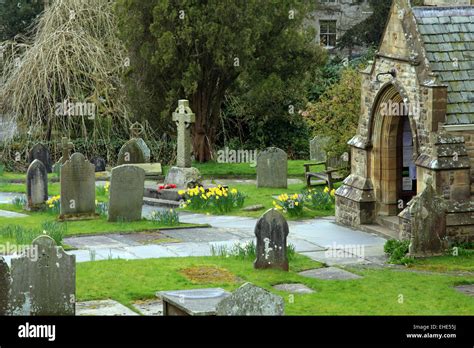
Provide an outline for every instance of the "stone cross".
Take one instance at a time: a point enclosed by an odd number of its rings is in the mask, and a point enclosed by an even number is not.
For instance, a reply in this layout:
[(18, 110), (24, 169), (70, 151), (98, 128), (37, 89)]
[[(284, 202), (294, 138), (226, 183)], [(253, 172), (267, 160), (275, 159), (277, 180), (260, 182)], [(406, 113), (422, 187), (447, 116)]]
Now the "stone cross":
[(138, 122), (136, 122), (132, 124), (130, 128), (130, 133), (131, 139), (135, 138), (139, 138), (142, 133), (144, 132), (144, 128), (143, 125)]
[(192, 163), (191, 160), (191, 132), (190, 127), (195, 121), (195, 115), (190, 108), (188, 100), (179, 100), (178, 107), (175, 111), (172, 116), (173, 120), (176, 124), (178, 129), (177, 150), (177, 167), (186, 168), (190, 168)]
[(70, 151), (74, 149), (74, 146), (72, 142), (69, 142), (68, 138), (64, 137), (63, 137), (61, 142), (62, 152), (62, 158), (61, 163), (63, 164), (68, 160), (70, 159)]

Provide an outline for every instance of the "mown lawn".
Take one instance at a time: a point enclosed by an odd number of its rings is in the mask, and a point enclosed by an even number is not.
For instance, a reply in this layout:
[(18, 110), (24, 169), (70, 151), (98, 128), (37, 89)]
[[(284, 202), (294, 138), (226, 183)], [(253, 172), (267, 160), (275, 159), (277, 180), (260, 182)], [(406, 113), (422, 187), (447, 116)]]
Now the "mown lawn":
[[(306, 269), (322, 267), (319, 263), (297, 254), (290, 264), (290, 272), (274, 270), (253, 270), (252, 260), (243, 260), (232, 257), (169, 258), (140, 260), (110, 260), (77, 264), (77, 296), (79, 301), (106, 299), (114, 299), (129, 307), (133, 301), (155, 298), (156, 291), (213, 287), (221, 287), (231, 292), (245, 282), (251, 282), (283, 297), (286, 304), (286, 314), (291, 315), (474, 315), (474, 299), (453, 290), (455, 285), (474, 283), (474, 276), (459, 277), (447, 275), (434, 275), (385, 269), (381, 270), (377, 269), (351, 270), (365, 277), (361, 279), (344, 281), (319, 280), (302, 277), (296, 273)], [(199, 269), (203, 267), (218, 267), (231, 273), (236, 279), (214, 281), (210, 280), (199, 282), (188, 279), (182, 271), (191, 268)], [(272, 289), (276, 283), (303, 283), (317, 292), (310, 294), (290, 294)]]

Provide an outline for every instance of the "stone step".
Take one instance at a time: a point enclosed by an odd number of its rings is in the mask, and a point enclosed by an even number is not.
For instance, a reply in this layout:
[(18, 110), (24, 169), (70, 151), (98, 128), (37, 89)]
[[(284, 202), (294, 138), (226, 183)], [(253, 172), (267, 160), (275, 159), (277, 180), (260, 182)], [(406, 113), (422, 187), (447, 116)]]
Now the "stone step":
[(378, 224), (384, 227), (397, 232), (399, 231), (399, 220), (398, 216), (378, 216), (376, 220), (377, 224)]
[(379, 225), (375, 224), (371, 224), (369, 225), (360, 225), (360, 229), (365, 232), (372, 233), (373, 233), (387, 239), (399, 239), (399, 233), (395, 231), (384, 226)]
[(170, 200), (160, 199), (145, 197), (144, 196), (143, 203), (147, 205), (152, 206), (167, 208), (179, 208), (180, 204), (178, 201)]
[(162, 200), (179, 202), (180, 198), (180, 196), (178, 193), (179, 189), (167, 189), (159, 190), (155, 188), (152, 188), (146, 187), (144, 192), (144, 196), (147, 198)]

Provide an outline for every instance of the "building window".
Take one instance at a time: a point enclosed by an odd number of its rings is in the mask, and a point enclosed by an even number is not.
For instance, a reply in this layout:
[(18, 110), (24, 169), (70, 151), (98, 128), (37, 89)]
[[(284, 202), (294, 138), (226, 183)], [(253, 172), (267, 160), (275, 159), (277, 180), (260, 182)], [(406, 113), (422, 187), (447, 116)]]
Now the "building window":
[(337, 21), (333, 20), (320, 20), (320, 44), (328, 48), (331, 48), (336, 46), (337, 33)]

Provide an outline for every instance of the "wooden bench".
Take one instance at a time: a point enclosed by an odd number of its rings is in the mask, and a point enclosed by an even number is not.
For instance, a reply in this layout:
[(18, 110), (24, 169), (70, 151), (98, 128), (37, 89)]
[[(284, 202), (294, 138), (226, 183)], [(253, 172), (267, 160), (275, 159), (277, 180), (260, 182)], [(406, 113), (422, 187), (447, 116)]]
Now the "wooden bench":
[[(308, 187), (311, 187), (311, 180), (314, 178), (325, 182), (331, 191), (334, 187), (334, 184), (338, 182), (343, 181), (348, 173), (350, 160), (345, 160), (344, 155), (340, 157), (329, 157), (325, 162), (311, 163), (304, 164), (305, 170), (305, 176)], [(310, 167), (321, 165), (324, 165), (324, 170), (320, 172), (312, 172)]]

